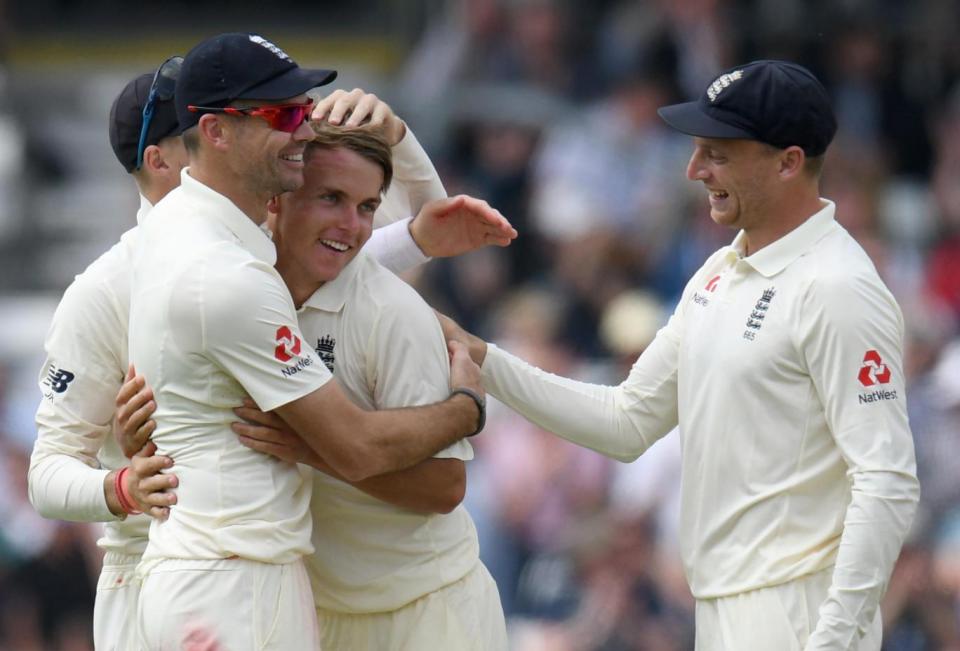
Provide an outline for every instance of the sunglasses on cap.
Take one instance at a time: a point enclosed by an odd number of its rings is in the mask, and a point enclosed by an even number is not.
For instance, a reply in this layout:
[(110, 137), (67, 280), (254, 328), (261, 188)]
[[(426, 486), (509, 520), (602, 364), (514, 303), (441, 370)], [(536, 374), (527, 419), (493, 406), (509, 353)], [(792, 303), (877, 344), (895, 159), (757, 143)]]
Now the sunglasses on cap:
[(192, 112), (223, 113), (230, 115), (257, 117), (266, 120), (272, 129), (289, 133), (293, 133), (308, 119), (313, 102), (311, 98), (302, 103), (270, 105), (248, 108), (218, 107), (210, 107), (189, 105), (188, 110)]
[(141, 169), (149, 128), (152, 121), (157, 101), (168, 101), (173, 99), (176, 82), (183, 60), (179, 55), (167, 59), (157, 70), (151, 84), (147, 100), (142, 113), (142, 123), (137, 150), (136, 169)]

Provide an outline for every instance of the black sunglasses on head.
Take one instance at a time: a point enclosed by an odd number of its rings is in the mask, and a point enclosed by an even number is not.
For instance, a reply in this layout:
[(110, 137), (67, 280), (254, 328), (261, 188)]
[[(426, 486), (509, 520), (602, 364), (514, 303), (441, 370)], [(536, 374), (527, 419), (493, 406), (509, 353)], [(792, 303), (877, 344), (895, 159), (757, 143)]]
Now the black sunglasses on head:
[(167, 59), (157, 70), (152, 81), (147, 100), (142, 113), (142, 124), (137, 151), (136, 170), (142, 166), (148, 131), (154, 112), (157, 101), (168, 101), (173, 98), (176, 81), (183, 61), (183, 57), (175, 56)]

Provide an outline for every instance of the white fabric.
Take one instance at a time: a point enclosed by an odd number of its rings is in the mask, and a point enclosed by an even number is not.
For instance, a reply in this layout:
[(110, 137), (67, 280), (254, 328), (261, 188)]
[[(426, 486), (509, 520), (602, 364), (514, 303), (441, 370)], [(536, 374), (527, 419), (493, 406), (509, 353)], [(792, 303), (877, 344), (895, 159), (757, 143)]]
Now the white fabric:
[[(45, 341), (46, 358), (38, 380), (42, 397), (36, 416), (38, 436), (33, 451), (28, 479), (30, 500), (44, 517), (78, 521), (106, 521), (104, 535), (97, 544), (107, 551), (123, 554), (139, 554), (145, 546), (149, 518), (145, 516), (119, 518), (109, 512), (102, 483), (109, 471), (126, 465), (126, 461), (115, 440), (112, 429), (114, 402), (127, 370), (127, 326), (130, 293), (129, 276), (139, 231), (138, 226), (124, 234), (119, 242), (95, 261), (70, 284), (56, 310)], [(141, 224), (152, 206), (142, 195), (136, 223)]]
[(404, 137), (391, 148), (393, 169), (393, 181), (374, 217), (374, 227), (382, 226), (413, 215), (428, 201), (446, 197), (446, 191), (430, 159), (411, 130), (407, 128)]
[[(696, 603), (697, 637), (695, 651), (738, 651), (753, 649), (760, 651), (803, 651), (811, 633), (817, 626), (819, 606), (826, 597), (831, 584), (833, 567), (778, 585), (710, 600), (701, 600)], [(880, 651), (882, 632), (881, 614), (878, 608), (868, 627), (848, 648), (854, 651)]]
[(457, 582), (429, 594), (395, 611), (369, 614), (344, 614), (317, 609), (317, 616), (321, 634), (321, 645), (324, 650), (376, 651), (423, 651), (433, 649), (448, 651), (507, 651), (508, 643), (504, 619), (496, 585), (486, 568), (478, 563), (474, 570)]
[(241, 559), (218, 560), (165, 560), (156, 565), (141, 586), (136, 622), (139, 645), (135, 647), (144, 651), (182, 651), (184, 641), (192, 635), (217, 642), (214, 648), (226, 651), (316, 651), (320, 650), (315, 613), (310, 596), (310, 585), (301, 561), (279, 564), (258, 563)]
[[(462, 505), (449, 514), (423, 514), (396, 507), (374, 498), (345, 483), (316, 472), (312, 501), (314, 554), (307, 560), (317, 606), (334, 612), (359, 613), (393, 610), (461, 578), (479, 563), (477, 534), (472, 520)], [(300, 328), (352, 401), (370, 410), (422, 405), (444, 400), (449, 394), (449, 363), (442, 332), (433, 311), (412, 288), (362, 252), (338, 276), (315, 292), (299, 311)], [(472, 445), (462, 440), (435, 455), (439, 458), (473, 459)]]
[(144, 228), (134, 270), (131, 295), (130, 348), (132, 360), (154, 389), (157, 405), (153, 438), (160, 453), (172, 456), (179, 481), (178, 502), (166, 522), (152, 521), (144, 563), (162, 558), (215, 559), (231, 556), (271, 563), (289, 563), (310, 552), (309, 482), (295, 465), (267, 457), (242, 445), (229, 425), (237, 418), (232, 410), (248, 395), (266, 411), (291, 402), (323, 386), (332, 377), (300, 335), (291, 297), (274, 267), (275, 248), (265, 233), (225, 197), (193, 179), (185, 169), (179, 186), (158, 203)]
[(416, 243), (411, 234), (409, 228), (412, 218), (409, 217), (375, 229), (370, 238), (364, 246), (364, 251), (394, 273), (402, 273), (432, 259), (425, 255)]
[(140, 583), (136, 573), (136, 567), (140, 560), (140, 554), (126, 555), (108, 551), (104, 557), (103, 564), (97, 585), (93, 624), (94, 646), (97, 651), (128, 651), (135, 648), (135, 624)]
[[(900, 310), (861, 247), (834, 220), (834, 204), (825, 201), (825, 207), (792, 232), (748, 258), (742, 257), (742, 236), (713, 255), (691, 279), (672, 318), (637, 362), (625, 382), (615, 388), (591, 385), (545, 374), (491, 345), (482, 371), (487, 391), (538, 424), (570, 440), (623, 460), (632, 460), (679, 422), (683, 452), (681, 550), (693, 594), (700, 599), (736, 594), (781, 583), (836, 565), (833, 582), (808, 649), (848, 649), (871, 622), (914, 512), (919, 493), (911, 434), (906, 416), (902, 359), (903, 324)], [(866, 363), (875, 350), (882, 363)]]

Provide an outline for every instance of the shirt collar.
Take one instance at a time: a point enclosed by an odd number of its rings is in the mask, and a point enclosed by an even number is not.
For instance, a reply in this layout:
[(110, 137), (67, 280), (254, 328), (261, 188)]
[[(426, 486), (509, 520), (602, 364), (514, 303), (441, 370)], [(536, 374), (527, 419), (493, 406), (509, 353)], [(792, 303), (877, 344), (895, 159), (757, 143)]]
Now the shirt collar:
[(339, 312), (345, 305), (354, 281), (357, 276), (362, 265), (365, 254), (362, 249), (355, 257), (340, 273), (335, 279), (326, 283), (317, 290), (304, 302), (303, 307), (318, 310), (330, 312)]
[[(762, 275), (769, 278), (779, 273), (797, 259), (811, 249), (815, 244), (832, 230), (838, 226), (834, 219), (835, 213), (835, 205), (832, 201), (821, 199), (825, 206), (793, 230), (755, 253), (742, 259)], [(731, 245), (731, 249), (742, 255), (745, 248), (745, 235), (742, 230), (736, 237)]]
[(144, 195), (140, 194), (139, 196), (140, 200), (140, 206), (136, 215), (136, 220), (138, 225), (142, 225), (144, 220), (153, 207), (153, 205)]
[(189, 176), (189, 168), (184, 168), (181, 173), (181, 185), (182, 191), (194, 205), (204, 210), (204, 214), (208, 214), (214, 217), (231, 231), (243, 247), (260, 260), (272, 266), (276, 264), (276, 249), (265, 228), (257, 225), (228, 198), (202, 183)]

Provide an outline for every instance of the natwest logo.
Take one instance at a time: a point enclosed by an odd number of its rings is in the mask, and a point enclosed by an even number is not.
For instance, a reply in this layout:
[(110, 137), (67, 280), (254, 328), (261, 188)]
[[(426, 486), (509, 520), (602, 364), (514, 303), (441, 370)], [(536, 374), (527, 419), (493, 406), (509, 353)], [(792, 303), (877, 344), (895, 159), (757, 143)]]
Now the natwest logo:
[(887, 384), (891, 378), (891, 370), (883, 363), (879, 353), (875, 350), (870, 350), (865, 353), (863, 360), (863, 364), (858, 373), (858, 380), (863, 386), (868, 387), (880, 384)]
[(716, 275), (710, 279), (704, 288), (706, 291), (713, 292), (715, 291), (718, 283), (721, 278), (721, 275)]
[(276, 339), (277, 345), (275, 349), (275, 358), (282, 362), (288, 362), (296, 356), (300, 356), (301, 344), (300, 338), (293, 334), (288, 326), (281, 326), (276, 333)]

